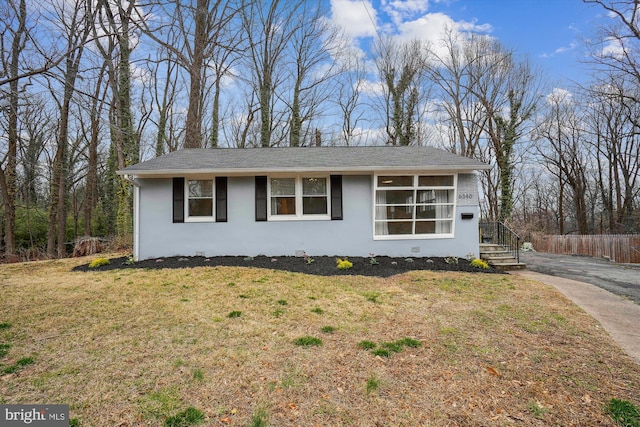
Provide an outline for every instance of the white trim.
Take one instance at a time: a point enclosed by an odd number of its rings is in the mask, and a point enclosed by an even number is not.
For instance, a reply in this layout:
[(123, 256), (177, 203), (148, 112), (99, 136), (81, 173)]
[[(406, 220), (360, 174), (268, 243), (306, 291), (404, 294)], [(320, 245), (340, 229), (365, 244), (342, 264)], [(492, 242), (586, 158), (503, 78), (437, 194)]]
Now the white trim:
[[(438, 239), (455, 238), (455, 231), (457, 204), (457, 189), (458, 173), (440, 173), (429, 170), (430, 171), (416, 171), (401, 173), (376, 173), (373, 175), (372, 196), (372, 226), (373, 240), (409, 240)], [(432, 222), (436, 223), (446, 221), (451, 223), (451, 233), (409, 234), (376, 234), (377, 225), (382, 224), (390, 224), (394, 222), (411, 222), (414, 233), (417, 222), (431, 222), (429, 221), (420, 221), (416, 216), (418, 206), (425, 205), (417, 200), (417, 191), (422, 189), (429, 190), (453, 190), (453, 202), (435, 206), (452, 206), (452, 211), (451, 218), (434, 218)], [(405, 219), (376, 221), (377, 193), (378, 189), (401, 191), (413, 191), (413, 201), (411, 205), (401, 204), (396, 205), (399, 207), (408, 206), (412, 206), (412, 217)], [(378, 176), (412, 176), (412, 186), (400, 186), (378, 187)], [(453, 182), (451, 186), (418, 186), (419, 176), (453, 176)], [(386, 207), (390, 205), (385, 203)]]
[[(216, 220), (215, 216), (216, 210), (216, 184), (215, 177), (198, 178), (192, 177), (185, 177), (184, 188), (185, 195), (184, 200), (184, 222), (190, 222), (194, 223), (201, 222), (215, 222)], [(189, 216), (189, 181), (208, 181), (212, 182), (212, 216)], [(208, 197), (202, 199), (209, 199)]]
[[(331, 220), (331, 184), (329, 175), (307, 174), (279, 174), (267, 176), (267, 221), (284, 221)], [(271, 179), (285, 178), (294, 179), (294, 188), (295, 208), (296, 214), (288, 215), (282, 215), (272, 214), (271, 209), (272, 204), (271, 183)], [(303, 214), (303, 179), (320, 178), (325, 180), (326, 192), (326, 202), (327, 210), (326, 214)]]
[[(297, 174), (303, 175), (308, 174), (328, 174), (351, 175), (370, 174), (382, 172), (386, 174), (411, 174), (414, 169), (408, 170), (401, 167), (393, 166), (365, 166), (361, 167), (349, 167), (345, 168), (337, 167), (293, 167), (285, 169), (283, 168), (232, 168), (216, 169), (204, 168), (182, 169), (148, 170), (143, 169), (123, 171), (117, 171), (116, 173), (122, 175), (126, 174), (137, 177), (162, 178), (180, 176), (186, 176), (195, 174), (208, 176), (212, 174), (219, 176), (246, 176), (267, 175), (272, 174), (276, 175)], [(489, 170), (492, 166), (488, 165), (468, 166), (470, 167), (462, 166), (435, 165), (433, 166), (428, 166), (428, 171), (431, 171), (435, 174), (468, 173), (476, 172), (480, 170)]]
[(139, 261), (140, 243), (140, 188), (138, 185), (134, 185), (134, 196), (133, 201), (134, 223), (133, 249), (133, 254), (132, 254), (134, 261)]

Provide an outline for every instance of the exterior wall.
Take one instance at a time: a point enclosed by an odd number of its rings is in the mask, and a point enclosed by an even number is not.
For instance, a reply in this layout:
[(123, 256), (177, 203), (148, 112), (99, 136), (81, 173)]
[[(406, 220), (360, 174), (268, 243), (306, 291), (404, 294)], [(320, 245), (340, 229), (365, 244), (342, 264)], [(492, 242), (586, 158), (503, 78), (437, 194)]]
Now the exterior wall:
[[(297, 251), (304, 251), (311, 256), (367, 256), (371, 253), (381, 256), (407, 257), (448, 256), (465, 256), (470, 253), (478, 255), (478, 198), (476, 176), (472, 174), (460, 174), (458, 180), (458, 203), (455, 212), (455, 238), (411, 239), (403, 240), (374, 240), (372, 221), (373, 211), (372, 176), (357, 176), (343, 175), (343, 220), (312, 220), (256, 222), (254, 218), (255, 206), (254, 177), (228, 177), (228, 222), (199, 222), (172, 223), (172, 179), (137, 179), (140, 186), (138, 203), (139, 245), (133, 250), (139, 259), (173, 256), (215, 256), (230, 255), (253, 256), (261, 255), (274, 256), (295, 256)], [(461, 219), (461, 213), (474, 214), (472, 219)], [(462, 194), (470, 194), (461, 200)]]

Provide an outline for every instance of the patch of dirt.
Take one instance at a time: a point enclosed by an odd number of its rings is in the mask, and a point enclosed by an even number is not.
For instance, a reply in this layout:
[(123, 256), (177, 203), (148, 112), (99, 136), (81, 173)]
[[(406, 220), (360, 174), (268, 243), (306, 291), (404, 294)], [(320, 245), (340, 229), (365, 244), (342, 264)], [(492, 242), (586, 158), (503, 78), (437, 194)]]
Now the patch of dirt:
[(75, 267), (72, 271), (102, 271), (131, 268), (148, 269), (168, 269), (198, 267), (232, 266), (237, 267), (249, 267), (288, 271), (323, 276), (346, 275), (356, 275), (382, 277), (387, 277), (415, 270), (447, 271), (485, 273), (502, 273), (491, 267), (484, 269), (473, 267), (466, 258), (458, 258), (456, 263), (451, 258), (433, 257), (402, 258), (381, 256), (375, 257), (376, 263), (372, 263), (372, 258), (362, 257), (347, 258), (354, 266), (348, 269), (338, 269), (336, 260), (346, 258), (336, 256), (332, 257), (326, 256), (313, 257), (313, 263), (301, 257), (272, 257), (260, 256), (256, 257), (224, 256), (221, 257), (170, 257), (144, 260), (132, 263), (127, 262), (128, 257), (112, 258), (109, 264), (96, 268), (89, 268), (88, 264)]

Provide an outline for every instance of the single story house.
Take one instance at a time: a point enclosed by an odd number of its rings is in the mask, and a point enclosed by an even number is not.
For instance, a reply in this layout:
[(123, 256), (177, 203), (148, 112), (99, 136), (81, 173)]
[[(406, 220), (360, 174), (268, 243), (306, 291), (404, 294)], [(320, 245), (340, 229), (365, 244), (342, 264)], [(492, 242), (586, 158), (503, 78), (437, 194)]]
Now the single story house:
[(226, 148), (180, 150), (127, 167), (118, 172), (134, 184), (134, 256), (136, 260), (172, 256), (258, 256), (300, 256), (305, 253), (311, 256), (385, 256), (406, 257), (479, 255), (478, 225), (479, 209), (477, 171), (489, 168), (486, 164), (431, 147), (358, 146), (354, 147), (305, 147), (234, 149)]

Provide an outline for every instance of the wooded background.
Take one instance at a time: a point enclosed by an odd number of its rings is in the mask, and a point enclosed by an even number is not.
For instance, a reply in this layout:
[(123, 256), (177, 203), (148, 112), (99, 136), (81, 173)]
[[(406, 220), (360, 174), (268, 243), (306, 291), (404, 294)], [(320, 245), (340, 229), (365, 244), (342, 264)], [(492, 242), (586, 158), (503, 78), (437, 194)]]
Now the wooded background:
[(139, 0), (5, 0), (0, 3), (0, 194), (2, 201), (2, 252), (6, 260), (66, 256), (79, 236), (99, 236), (127, 243), (132, 231), (131, 184), (114, 174), (119, 168), (184, 147), (267, 148), (281, 146), (356, 145), (432, 145), (491, 164), (493, 169), (481, 173), (483, 220), (504, 220), (522, 235), (538, 232), (553, 234), (640, 233), (638, 205), (640, 70), (638, 66), (640, 31), (635, 1), (587, 0), (611, 15), (610, 26), (595, 28), (584, 45), (585, 59), (592, 71), (586, 83), (552, 82), (525, 56), (491, 37), (450, 28), (436, 44), (381, 35), (374, 40), (370, 55), (356, 49), (328, 17), (327, 2), (303, 1)]

